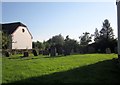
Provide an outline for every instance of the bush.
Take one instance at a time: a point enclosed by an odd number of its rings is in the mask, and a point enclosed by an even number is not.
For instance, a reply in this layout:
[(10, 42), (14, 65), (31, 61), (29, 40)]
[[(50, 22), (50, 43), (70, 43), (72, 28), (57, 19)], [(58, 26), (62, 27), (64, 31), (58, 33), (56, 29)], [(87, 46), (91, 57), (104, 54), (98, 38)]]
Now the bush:
[(8, 51), (5, 51), (5, 56), (8, 57), (10, 56)]

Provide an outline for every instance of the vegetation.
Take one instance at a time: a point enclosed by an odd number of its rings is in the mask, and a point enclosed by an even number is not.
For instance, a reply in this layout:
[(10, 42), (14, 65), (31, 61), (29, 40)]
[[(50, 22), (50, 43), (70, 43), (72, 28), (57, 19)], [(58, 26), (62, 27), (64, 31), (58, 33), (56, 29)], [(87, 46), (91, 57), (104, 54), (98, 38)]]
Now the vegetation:
[[(112, 27), (111, 28), (110, 23), (108, 19), (105, 19), (103, 23), (102, 29), (99, 32), (97, 28), (96, 27), (94, 34), (90, 34), (89, 32), (85, 32), (78, 38), (80, 38), (80, 42), (77, 41), (77, 40), (69, 38), (69, 36), (68, 34), (64, 40), (64, 38), (61, 34), (53, 36), (53, 37), (48, 40), (43, 42), (43, 43), (38, 41), (33, 44), (33, 46), (36, 46), (36, 48), (44, 50), (48, 52), (53, 54), (54, 56), (57, 52), (59, 56), (60, 55), (62, 54), (66, 55), (70, 55), (72, 53), (106, 53), (107, 48), (108, 49), (113, 53), (117, 53), (117, 39), (114, 38), (114, 35)], [(93, 35), (94, 37), (94, 42), (92, 42), (91, 43)], [(56, 48), (56, 52), (55, 50)], [(37, 45), (34, 45), (35, 44)]]
[(79, 37), (80, 39), (80, 45), (81, 45), (85, 46), (89, 44), (89, 42), (93, 41), (91, 40), (92, 36), (90, 36), (90, 33), (86, 32), (82, 34), (84, 35)]
[[(119, 80), (120, 80), (120, 70), (117, 66), (116, 62), (117, 55), (115, 54), (96, 54), (99, 53), (115, 53), (115, 47), (117, 47), (117, 39), (114, 39), (113, 29), (110, 25), (109, 20), (105, 19), (107, 20), (104, 20), (102, 29), (99, 32), (97, 28), (96, 27), (94, 35), (89, 33), (90, 32), (84, 32), (82, 36), (78, 37), (80, 38), (80, 42), (74, 39), (71, 39), (68, 34), (64, 40), (64, 38), (61, 34), (57, 35), (54, 36), (46, 41), (42, 42), (36, 41), (38, 42), (33, 42), (33, 48), (32, 53), (34, 54), (28, 54), (28, 52), (24, 52), (24, 56), (21, 54), (13, 55), (6, 57), (0, 57), (0, 61), (2, 62), (2, 73), (2, 84), (5, 85), (20, 85), (33, 84), (31, 85), (43, 83), (44, 84), (64, 84), (68, 83), (72, 84), (76, 83), (83, 84), (115, 84), (119, 83), (120, 84)], [(2, 35), (2, 46), (3, 50), (8, 48), (11, 41), (8, 35), (2, 32), (0, 32)], [(90, 43), (92, 40), (93, 35), (94, 37), (94, 42)], [(97, 53), (95, 54), (87, 54), (89, 53)], [(107, 50), (109, 52), (106, 52), (106, 48)], [(5, 53), (9, 54), (8, 52)], [(38, 56), (38, 53), (39, 51), (39, 55)], [(44, 54), (42, 55), (40, 55), (40, 54)]]
[(116, 58), (117, 58), (117, 55), (115, 54), (82, 54), (65, 56), (51, 57), (39, 55), (40, 56), (34, 56), (34, 58), (32, 54), (30, 54), (30, 57), (21, 58), (20, 55), (14, 55), (10, 57), (3, 57), (2, 59), (3, 65), (2, 63), (3, 69), (2, 68), (3, 80), (3, 84), (10, 85), (8, 84), (15, 85), (28, 85), (26, 84), (32, 85), (36, 84), (37, 85), (42, 83), (43, 84), (64, 84), (68, 83), (75, 84), (73, 83), (86, 84), (113, 84), (120, 83), (119, 81), (120, 79), (120, 69), (117, 68), (115, 62), (111, 59)]
[(94, 36), (94, 41), (95, 41), (94, 45), (95, 43), (95, 48), (98, 53), (98, 51), (99, 49), (99, 52), (104, 53), (105, 53), (106, 48), (111, 48), (109, 49), (113, 52), (115, 52), (115, 47), (117, 47), (117, 39), (114, 39), (114, 36), (112, 27), (110, 25), (109, 20), (105, 19), (107, 20), (104, 20), (102, 28), (98, 33), (98, 29), (96, 28)]
[(1, 31), (2, 35), (2, 49), (8, 49), (10, 40), (9, 36), (5, 33)]

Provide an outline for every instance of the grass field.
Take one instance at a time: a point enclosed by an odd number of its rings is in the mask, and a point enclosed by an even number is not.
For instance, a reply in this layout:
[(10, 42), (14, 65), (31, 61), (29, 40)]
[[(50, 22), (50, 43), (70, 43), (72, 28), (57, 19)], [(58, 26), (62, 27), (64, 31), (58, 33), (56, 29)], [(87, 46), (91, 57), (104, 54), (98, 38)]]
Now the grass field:
[(11, 84), (12, 85), (19, 85), (17, 84), (23, 85), (23, 84), (25, 85), (30, 84), (28, 85), (43, 84), (65, 84), (69, 83), (71, 84), (75, 83), (84, 84), (111, 84), (120, 83), (120, 69), (117, 68), (115, 62), (111, 59), (116, 58), (117, 58), (117, 55), (115, 54), (78, 54), (80, 55), (61, 56), (55, 57), (51, 57), (39, 55), (40, 56), (35, 57), (32, 55), (29, 57), (24, 58), (20, 58), (20, 55), (17, 55), (9, 57), (3, 57), (2, 60), (2, 83), (7, 85)]

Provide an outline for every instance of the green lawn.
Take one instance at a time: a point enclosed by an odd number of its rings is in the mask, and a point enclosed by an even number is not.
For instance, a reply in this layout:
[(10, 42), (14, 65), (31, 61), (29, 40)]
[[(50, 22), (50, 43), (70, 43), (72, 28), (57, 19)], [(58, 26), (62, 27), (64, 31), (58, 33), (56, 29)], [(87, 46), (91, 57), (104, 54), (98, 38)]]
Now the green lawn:
[(117, 55), (115, 54), (81, 54), (77, 55), (64, 56), (52, 57), (51, 59), (51, 57), (39, 55), (40, 56), (35, 57), (32, 55), (29, 57), (24, 58), (20, 58), (20, 55), (17, 55), (9, 57), (2, 57), (2, 83), (5, 84), (17, 85), (18, 84), (22, 85), (25, 84), (25, 85), (29, 84), (33, 85), (42, 83), (43, 84), (58, 84), (71, 83), (90, 84), (111, 84), (120, 83), (120, 69), (117, 68), (116, 63), (111, 59), (116, 58), (117, 58)]

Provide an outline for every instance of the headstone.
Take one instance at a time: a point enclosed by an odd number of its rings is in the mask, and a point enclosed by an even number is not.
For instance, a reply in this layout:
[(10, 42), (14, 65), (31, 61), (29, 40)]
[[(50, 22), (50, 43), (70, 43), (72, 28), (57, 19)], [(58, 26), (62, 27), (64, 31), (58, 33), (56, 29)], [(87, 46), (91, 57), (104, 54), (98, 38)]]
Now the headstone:
[(28, 52), (24, 52), (23, 58), (24, 57), (28, 57), (29, 55), (29, 53)]
[(37, 50), (33, 50), (33, 54), (34, 56), (38, 56), (37, 52), (35, 51)]
[(109, 54), (111, 53), (111, 49), (110, 48), (106, 48), (106, 53)]

